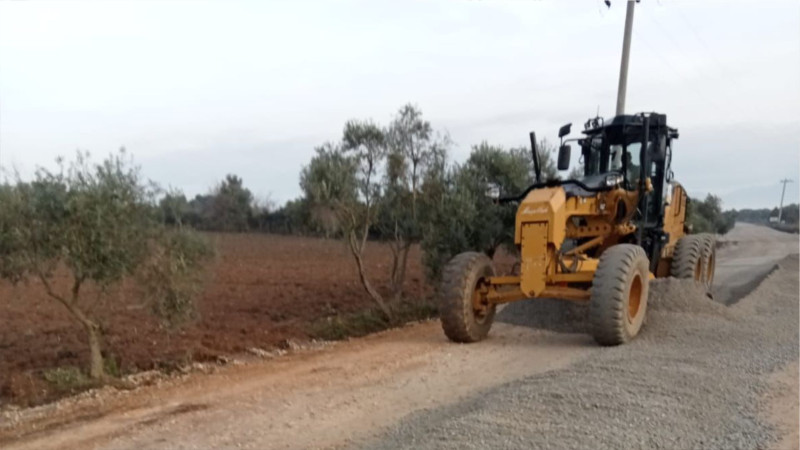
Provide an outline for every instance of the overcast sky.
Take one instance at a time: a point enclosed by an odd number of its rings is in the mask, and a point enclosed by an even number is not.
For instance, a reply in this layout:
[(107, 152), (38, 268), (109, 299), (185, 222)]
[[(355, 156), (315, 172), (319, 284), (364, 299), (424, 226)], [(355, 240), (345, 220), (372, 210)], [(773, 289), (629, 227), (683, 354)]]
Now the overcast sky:
[[(453, 160), (465, 160), (471, 147), (483, 140), (506, 146), (526, 145), (528, 130), (555, 141), (558, 127), (567, 122), (582, 123), (597, 112), (609, 118), (614, 112), (625, 9), (624, 0), (613, 0), (610, 10), (600, 0), (566, 1), (334, 1), (232, 2), (160, 2), (0, 2), (0, 165), (28, 174), (39, 165), (51, 166), (58, 155), (70, 156), (79, 148), (100, 158), (124, 145), (134, 156), (148, 178), (191, 194), (204, 193), (227, 173), (239, 174), (254, 193), (281, 203), (299, 195), (298, 173), (320, 143), (339, 139), (344, 122), (352, 117), (387, 122), (405, 102), (417, 104), (436, 129), (449, 132), (454, 141)], [(800, 5), (798, 1), (641, 0), (636, 9), (626, 110), (667, 112), (670, 124), (682, 132), (674, 153), (674, 172), (691, 194), (717, 193), (729, 208), (776, 206), (784, 176), (796, 180), (787, 191), (787, 202), (797, 201), (800, 145)]]

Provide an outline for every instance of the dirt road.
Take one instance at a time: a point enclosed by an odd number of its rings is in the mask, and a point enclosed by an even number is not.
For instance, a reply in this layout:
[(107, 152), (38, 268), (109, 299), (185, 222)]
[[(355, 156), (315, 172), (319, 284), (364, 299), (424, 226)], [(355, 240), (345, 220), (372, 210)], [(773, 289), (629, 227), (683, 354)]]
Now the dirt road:
[[(732, 307), (715, 303), (675, 280), (662, 281), (651, 296), (651, 309), (644, 333), (629, 346), (598, 348), (587, 335), (559, 331), (579, 331), (582, 311), (545, 305), (531, 307), (532, 302), (511, 305), (503, 310), (489, 340), (475, 345), (448, 344), (435, 321), (270, 360), (224, 368), (212, 374), (196, 374), (127, 392), (107, 391), (27, 411), (5, 413), (0, 418), (0, 447), (20, 449), (69, 448), (300, 448), (358, 447), (379, 448), (642, 448), (793, 448), (797, 446), (798, 266), (797, 259), (798, 237), (755, 226), (737, 225), (718, 254), (718, 299), (728, 304), (754, 285), (753, 280), (780, 264), (767, 280)], [(566, 327), (542, 326), (556, 319), (572, 318), (577, 323)]]

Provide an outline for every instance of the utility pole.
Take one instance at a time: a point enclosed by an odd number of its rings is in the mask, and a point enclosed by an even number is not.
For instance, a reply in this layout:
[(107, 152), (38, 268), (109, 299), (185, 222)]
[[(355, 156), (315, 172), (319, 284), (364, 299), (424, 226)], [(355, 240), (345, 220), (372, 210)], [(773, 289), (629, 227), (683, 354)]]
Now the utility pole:
[(627, 7), (623, 43), (618, 92), (616, 111), (616, 115), (620, 115), (624, 114), (627, 84), (628, 66), (629, 62), (631, 38), (634, 14), (634, 7), (636, 0), (627, 0)]
[(791, 182), (794, 180), (788, 179), (784, 179), (779, 182), (783, 184), (783, 186), (781, 198), (778, 217), (778, 224), (780, 224), (781, 223), (782, 211), (785, 193), (786, 184)]

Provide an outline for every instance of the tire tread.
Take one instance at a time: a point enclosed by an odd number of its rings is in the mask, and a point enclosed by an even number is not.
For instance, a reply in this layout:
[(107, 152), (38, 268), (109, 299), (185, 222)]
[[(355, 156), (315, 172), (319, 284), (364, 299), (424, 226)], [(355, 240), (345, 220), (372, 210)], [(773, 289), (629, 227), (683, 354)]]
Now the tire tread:
[(492, 305), (483, 323), (476, 322), (472, 311), (471, 298), (475, 281), (486, 272), (494, 276), (494, 269), (491, 261), (485, 254), (477, 252), (464, 252), (452, 258), (444, 269), (439, 294), (439, 310), (442, 327), (445, 334), (452, 341), (462, 343), (476, 342), (485, 338), (493, 321), (495, 307)]
[[(634, 271), (644, 269), (647, 273), (648, 260), (644, 251), (640, 246), (629, 244), (618, 244), (608, 249), (601, 255), (597, 271), (594, 276), (589, 308), (590, 328), (591, 333), (597, 342), (602, 345), (617, 345), (627, 342), (638, 333), (638, 329), (631, 333), (626, 324), (627, 320), (626, 313), (627, 304), (625, 296), (629, 275)], [(646, 273), (642, 279), (645, 298), (641, 306), (642, 310), (640, 314), (646, 314), (646, 306), (647, 284), (649, 280)]]

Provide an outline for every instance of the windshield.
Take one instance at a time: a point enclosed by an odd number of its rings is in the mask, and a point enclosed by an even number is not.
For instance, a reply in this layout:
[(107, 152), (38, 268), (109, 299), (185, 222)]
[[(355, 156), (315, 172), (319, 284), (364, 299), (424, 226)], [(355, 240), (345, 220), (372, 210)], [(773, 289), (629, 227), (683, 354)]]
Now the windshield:
[(609, 173), (623, 174), (628, 186), (634, 186), (640, 175), (640, 160), (641, 142), (637, 141), (624, 145), (615, 143), (611, 145), (603, 135), (598, 135), (584, 139), (582, 143), (583, 173), (581, 179), (589, 179), (600, 178)]

